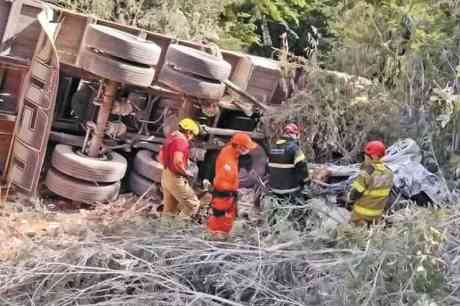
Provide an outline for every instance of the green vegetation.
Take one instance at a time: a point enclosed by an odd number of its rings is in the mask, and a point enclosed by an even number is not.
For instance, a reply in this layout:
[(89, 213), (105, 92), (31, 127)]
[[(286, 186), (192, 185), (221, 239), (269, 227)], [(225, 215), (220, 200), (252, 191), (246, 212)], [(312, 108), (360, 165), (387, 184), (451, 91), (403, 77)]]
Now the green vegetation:
[[(448, 148), (451, 143), (457, 101), (460, 45), (460, 4), (454, 0), (347, 0), (228, 0), (220, 1), (198, 0), (59, 0), (61, 5), (106, 18), (194, 41), (208, 40), (223, 48), (238, 49), (257, 55), (279, 58), (283, 65), (283, 86), (295, 108), (275, 117), (277, 123), (292, 119), (305, 123), (304, 142), (311, 158), (327, 159), (334, 155), (348, 160), (357, 158), (361, 145), (372, 132), (383, 136), (388, 143), (399, 137), (412, 137), (423, 147), (424, 161), (443, 166), (449, 158)], [(354, 87), (356, 76), (368, 80), (365, 90)], [(338, 71), (349, 75), (331, 79), (329, 71)]]
[[(238, 224), (234, 238), (228, 242), (211, 242), (202, 237), (203, 229), (197, 226), (166, 228), (154, 220), (142, 219), (123, 223), (118, 216), (108, 227), (104, 222), (84, 223), (83, 232), (71, 239), (58, 233), (54, 238), (35, 237), (17, 249), (11, 261), (0, 265), (0, 305), (139, 305), (185, 305), (413, 305), (426, 306), (459, 304), (460, 212), (456, 207), (440, 210), (414, 207), (409, 203), (407, 208), (399, 210), (389, 217), (389, 223), (368, 229), (343, 224), (329, 232), (320, 224), (307, 224), (310, 231), (299, 230), (283, 219), (271, 227), (257, 226), (244, 221)], [(283, 113), (273, 116), (273, 131), (288, 119), (303, 124), (303, 140), (310, 158), (321, 161), (339, 157), (346, 162), (357, 160), (364, 141), (373, 133), (383, 136), (388, 144), (399, 137), (413, 137), (422, 147), (423, 163), (439, 166), (433, 172), (445, 174), (457, 104), (460, 46), (460, 2), (452, 0), (199, 0), (59, 0), (61, 5), (104, 18), (191, 40), (209, 40), (224, 48), (237, 49), (264, 56), (278, 56), (283, 65), (284, 87), (296, 82)], [(16, 228), (5, 221), (6, 233)], [(293, 79), (296, 73), (303, 74), (304, 78)], [(300, 211), (302, 218), (312, 212)]]

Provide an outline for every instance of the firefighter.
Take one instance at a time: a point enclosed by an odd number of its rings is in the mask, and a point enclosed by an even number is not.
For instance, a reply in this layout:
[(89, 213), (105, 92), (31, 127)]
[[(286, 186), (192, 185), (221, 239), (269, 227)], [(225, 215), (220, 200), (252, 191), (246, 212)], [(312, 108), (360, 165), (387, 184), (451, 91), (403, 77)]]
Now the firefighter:
[(215, 169), (215, 177), (213, 181), (213, 188), (210, 213), (208, 219), (208, 231), (217, 238), (226, 238), (232, 229), (234, 221), (237, 216), (237, 191), (239, 187), (239, 156), (246, 155), (252, 150), (256, 148), (257, 144), (245, 133), (236, 133), (231, 139), (229, 143), (221, 150), (216, 160)]
[(380, 141), (371, 141), (366, 144), (364, 149), (365, 159), (361, 167), (359, 176), (353, 180), (350, 191), (347, 196), (347, 202), (353, 204), (352, 217), (351, 221), (357, 224), (368, 224), (375, 223), (382, 219), (385, 208), (389, 200), (394, 178), (392, 171), (384, 165), (382, 159), (385, 154), (385, 145)]
[(299, 130), (296, 124), (291, 123), (286, 125), (283, 131), (283, 135), (272, 147), (270, 151), (269, 162), (269, 171), (270, 177), (269, 182), (272, 192), (279, 195), (284, 195), (293, 194), (303, 189), (304, 185), (308, 180), (308, 171), (306, 159), (304, 154), (298, 143), (299, 135)]
[(200, 202), (197, 197), (189, 182), (189, 178), (194, 176), (187, 169), (189, 158), (189, 142), (194, 137), (199, 135), (199, 125), (191, 119), (185, 118), (180, 121), (178, 130), (168, 135), (160, 152), (160, 161), (164, 167), (161, 182), (163, 193), (164, 206), (162, 213), (162, 217), (172, 217), (178, 215), (183, 218), (187, 219), (196, 214), (200, 206)]

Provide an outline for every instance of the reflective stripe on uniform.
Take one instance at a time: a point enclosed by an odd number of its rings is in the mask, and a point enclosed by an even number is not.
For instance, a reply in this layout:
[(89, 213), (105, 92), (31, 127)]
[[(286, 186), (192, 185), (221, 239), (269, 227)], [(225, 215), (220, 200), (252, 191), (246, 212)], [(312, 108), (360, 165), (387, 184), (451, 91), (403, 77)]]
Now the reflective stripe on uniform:
[(366, 190), (363, 195), (365, 196), (376, 197), (385, 197), (389, 195), (391, 190), (392, 189), (386, 188), (382, 188), (380, 189)]
[(359, 182), (358, 181), (354, 181), (351, 186), (352, 186), (352, 188), (356, 189), (359, 193), (363, 193), (366, 189), (365, 186), (364, 186)]
[(297, 188), (286, 189), (286, 190), (271, 188), (271, 191), (277, 194), (286, 194), (295, 192), (301, 189), (299, 188), (301, 187), (295, 187)]
[(276, 144), (279, 145), (284, 144), (288, 141), (284, 139), (281, 139), (277, 141)]
[(295, 165), (291, 164), (272, 163), (269, 163), (269, 167), (276, 168), (280, 168), (284, 169), (295, 168)]
[(369, 208), (363, 207), (359, 205), (355, 205), (354, 204), (353, 209), (354, 212), (363, 216), (374, 217), (382, 215), (384, 211), (384, 209), (379, 209)]

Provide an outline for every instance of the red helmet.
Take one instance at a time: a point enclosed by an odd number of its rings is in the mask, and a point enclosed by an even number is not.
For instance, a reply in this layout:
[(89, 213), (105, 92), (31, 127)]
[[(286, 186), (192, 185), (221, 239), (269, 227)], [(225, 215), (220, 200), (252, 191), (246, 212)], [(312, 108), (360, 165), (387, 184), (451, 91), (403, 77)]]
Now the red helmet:
[(297, 125), (293, 123), (289, 123), (291, 124), (287, 124), (284, 128), (284, 133), (287, 134), (293, 134), (298, 135), (299, 133), (299, 129)]
[(385, 146), (383, 142), (379, 141), (370, 141), (365, 145), (365, 149), (364, 150), (367, 155), (372, 156), (376, 156), (379, 158), (383, 157), (385, 154)]

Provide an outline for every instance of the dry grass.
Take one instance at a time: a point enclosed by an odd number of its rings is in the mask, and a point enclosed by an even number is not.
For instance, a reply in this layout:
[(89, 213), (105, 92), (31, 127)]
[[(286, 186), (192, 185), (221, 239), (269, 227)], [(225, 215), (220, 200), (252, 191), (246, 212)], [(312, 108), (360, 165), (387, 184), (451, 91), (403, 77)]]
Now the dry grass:
[[(130, 209), (118, 215), (116, 219), (108, 209), (103, 215), (100, 210), (72, 216), (75, 231), (67, 230), (61, 222), (56, 233), (21, 237), (22, 243), (14, 256), (0, 263), (0, 305), (7, 305), (419, 305), (445, 305), (458, 302), (460, 246), (459, 232), (460, 210), (456, 209), (434, 211), (420, 208), (407, 208), (397, 212), (389, 218), (391, 226), (377, 226), (370, 229), (341, 224), (336, 230), (324, 230), (318, 222), (313, 231), (299, 232), (286, 220), (270, 228), (265, 225), (255, 226), (242, 220), (237, 224), (232, 241), (218, 242), (209, 240), (200, 225), (173, 223), (165, 224), (154, 218), (130, 215)], [(32, 209), (15, 213), (18, 221), (34, 214), (45, 220), (62, 220), (47, 212)], [(317, 203), (305, 202), (299, 213), (313, 217), (312, 206), (319, 207)], [(266, 206), (268, 213), (273, 207)], [(100, 222), (111, 219), (111, 223)]]

